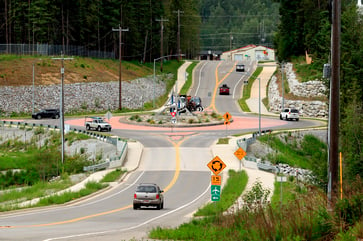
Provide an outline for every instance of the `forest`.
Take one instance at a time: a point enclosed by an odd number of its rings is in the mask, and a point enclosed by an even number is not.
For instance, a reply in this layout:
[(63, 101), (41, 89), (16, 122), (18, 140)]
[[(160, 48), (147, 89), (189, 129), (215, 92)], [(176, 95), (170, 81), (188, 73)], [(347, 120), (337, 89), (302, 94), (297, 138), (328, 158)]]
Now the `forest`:
[[(291, 61), (297, 56), (305, 56), (306, 52), (314, 60), (308, 68), (312, 71), (321, 73), (324, 62), (329, 64), (331, 52), (331, 0), (325, 0), (161, 0), (140, 0), (136, 1), (120, 0), (78, 0), (74, 1), (64, 0), (30, 0), (26, 1), (16, 0), (0, 0), (0, 45), (47, 43), (66, 47), (72, 45), (85, 47), (89, 50), (114, 52), (117, 59), (119, 51), (124, 60), (150, 61), (161, 56), (183, 53), (187, 59), (196, 58), (201, 51), (212, 50), (224, 51), (252, 44), (268, 46), (276, 50), (277, 62)], [(362, 12), (357, 8), (355, 0), (341, 0), (341, 39), (340, 48), (341, 56), (340, 89), (340, 143), (346, 163), (347, 177), (351, 179), (363, 174), (363, 115), (362, 111), (363, 93), (363, 31)], [(329, 86), (329, 80), (325, 79), (326, 85)]]
[[(363, 64), (362, 60), (363, 52), (363, 10), (357, 8), (357, 2), (354, 0), (341, 0), (340, 62), (340, 95), (339, 99), (340, 109), (340, 128), (339, 133), (340, 150), (343, 155), (345, 166), (344, 178), (353, 179), (358, 176), (363, 177), (363, 113), (362, 109), (363, 97)], [(279, 61), (290, 61), (297, 56), (304, 56), (306, 52), (311, 56), (313, 60), (312, 64), (307, 67), (312, 71), (318, 71), (322, 74), (323, 64), (330, 63), (331, 53), (331, 18), (332, 14), (330, 0), (324, 0), (316, 1), (310, 0), (281, 0), (279, 9), (281, 17), (277, 32), (275, 36), (274, 44)], [(330, 86), (329, 79), (323, 79), (328, 87)]]
[(65, 51), (70, 46), (82, 46), (90, 50), (114, 52), (118, 55), (120, 41), (122, 48), (122, 58), (126, 60), (141, 60), (150, 62), (155, 58), (164, 55), (173, 55), (178, 54), (178, 50), (188, 58), (197, 57), (200, 50), (215, 50), (224, 51), (233, 48), (238, 48), (248, 44), (264, 44), (272, 48), (273, 34), (277, 29), (278, 13), (278, 3), (274, 3), (270, 0), (252, 1), (253, 0), (243, 1), (231, 0), (227, 1), (207, 0), (200, 1), (196, 0), (140, 0), (136, 1), (118, 0), (82, 0), (70, 1), (30, 0), (26, 1), (14, 0), (0, 0), (0, 44), (32, 44), (43, 43), (64, 46)]

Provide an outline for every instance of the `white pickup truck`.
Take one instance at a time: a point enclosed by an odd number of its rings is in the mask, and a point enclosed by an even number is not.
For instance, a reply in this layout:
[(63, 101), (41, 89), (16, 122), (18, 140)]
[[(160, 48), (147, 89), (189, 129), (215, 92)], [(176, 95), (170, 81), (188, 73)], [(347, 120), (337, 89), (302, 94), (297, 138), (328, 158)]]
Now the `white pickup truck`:
[(112, 128), (111, 125), (102, 118), (100, 117), (86, 117), (85, 122), (85, 126), (87, 130), (89, 130), (93, 129), (99, 131), (104, 131), (102, 130), (111, 131)]

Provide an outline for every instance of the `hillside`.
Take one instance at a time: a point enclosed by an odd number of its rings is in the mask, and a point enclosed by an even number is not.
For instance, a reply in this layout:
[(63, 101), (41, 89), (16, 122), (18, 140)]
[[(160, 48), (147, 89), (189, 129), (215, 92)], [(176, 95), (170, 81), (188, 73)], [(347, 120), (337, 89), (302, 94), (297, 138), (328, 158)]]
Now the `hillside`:
[[(46, 56), (40, 56), (38, 57), (26, 56), (0, 55), (0, 86), (10, 86), (33, 85), (33, 62), (34, 64), (34, 85), (46, 85), (59, 84), (61, 77), (60, 71), (61, 67), (61, 60), (56, 60)], [(64, 80), (64, 84), (83, 82), (81, 83), (98, 82), (106, 82), (119, 80), (119, 60), (85, 58), (79, 57), (73, 57), (73, 60), (64, 60), (64, 67), (65, 71)], [(143, 65), (131, 62), (122, 62), (121, 72), (123, 81), (128, 81), (152, 74), (153, 72), (151, 65)]]

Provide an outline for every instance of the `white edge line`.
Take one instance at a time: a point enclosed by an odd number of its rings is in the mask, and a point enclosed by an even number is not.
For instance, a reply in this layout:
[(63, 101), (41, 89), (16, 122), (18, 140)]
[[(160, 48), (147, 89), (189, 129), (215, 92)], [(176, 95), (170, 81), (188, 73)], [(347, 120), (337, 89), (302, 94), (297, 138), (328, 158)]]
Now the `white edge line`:
[(178, 211), (181, 209), (185, 208), (185, 207), (190, 205), (199, 199), (204, 195), (207, 193), (211, 186), (210, 184), (209, 184), (206, 190), (196, 198), (190, 202), (183, 205), (178, 208), (168, 212), (161, 215), (148, 220), (142, 223), (132, 227), (121, 229), (117, 229), (99, 232), (87, 233), (75, 235), (72, 235), (60, 237), (51, 238), (43, 240), (44, 241), (60, 240), (65, 239), (81, 237), (85, 236), (98, 235), (110, 233), (115, 232), (120, 232), (127, 231), (138, 228), (151, 222), (168, 215)]

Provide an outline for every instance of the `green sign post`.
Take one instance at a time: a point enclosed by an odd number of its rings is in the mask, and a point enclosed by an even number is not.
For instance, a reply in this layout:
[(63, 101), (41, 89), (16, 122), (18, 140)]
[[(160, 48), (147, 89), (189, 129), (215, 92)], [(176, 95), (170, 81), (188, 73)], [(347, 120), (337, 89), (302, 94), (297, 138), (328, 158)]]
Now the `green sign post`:
[(212, 185), (211, 188), (211, 201), (220, 201), (221, 187), (220, 185)]

